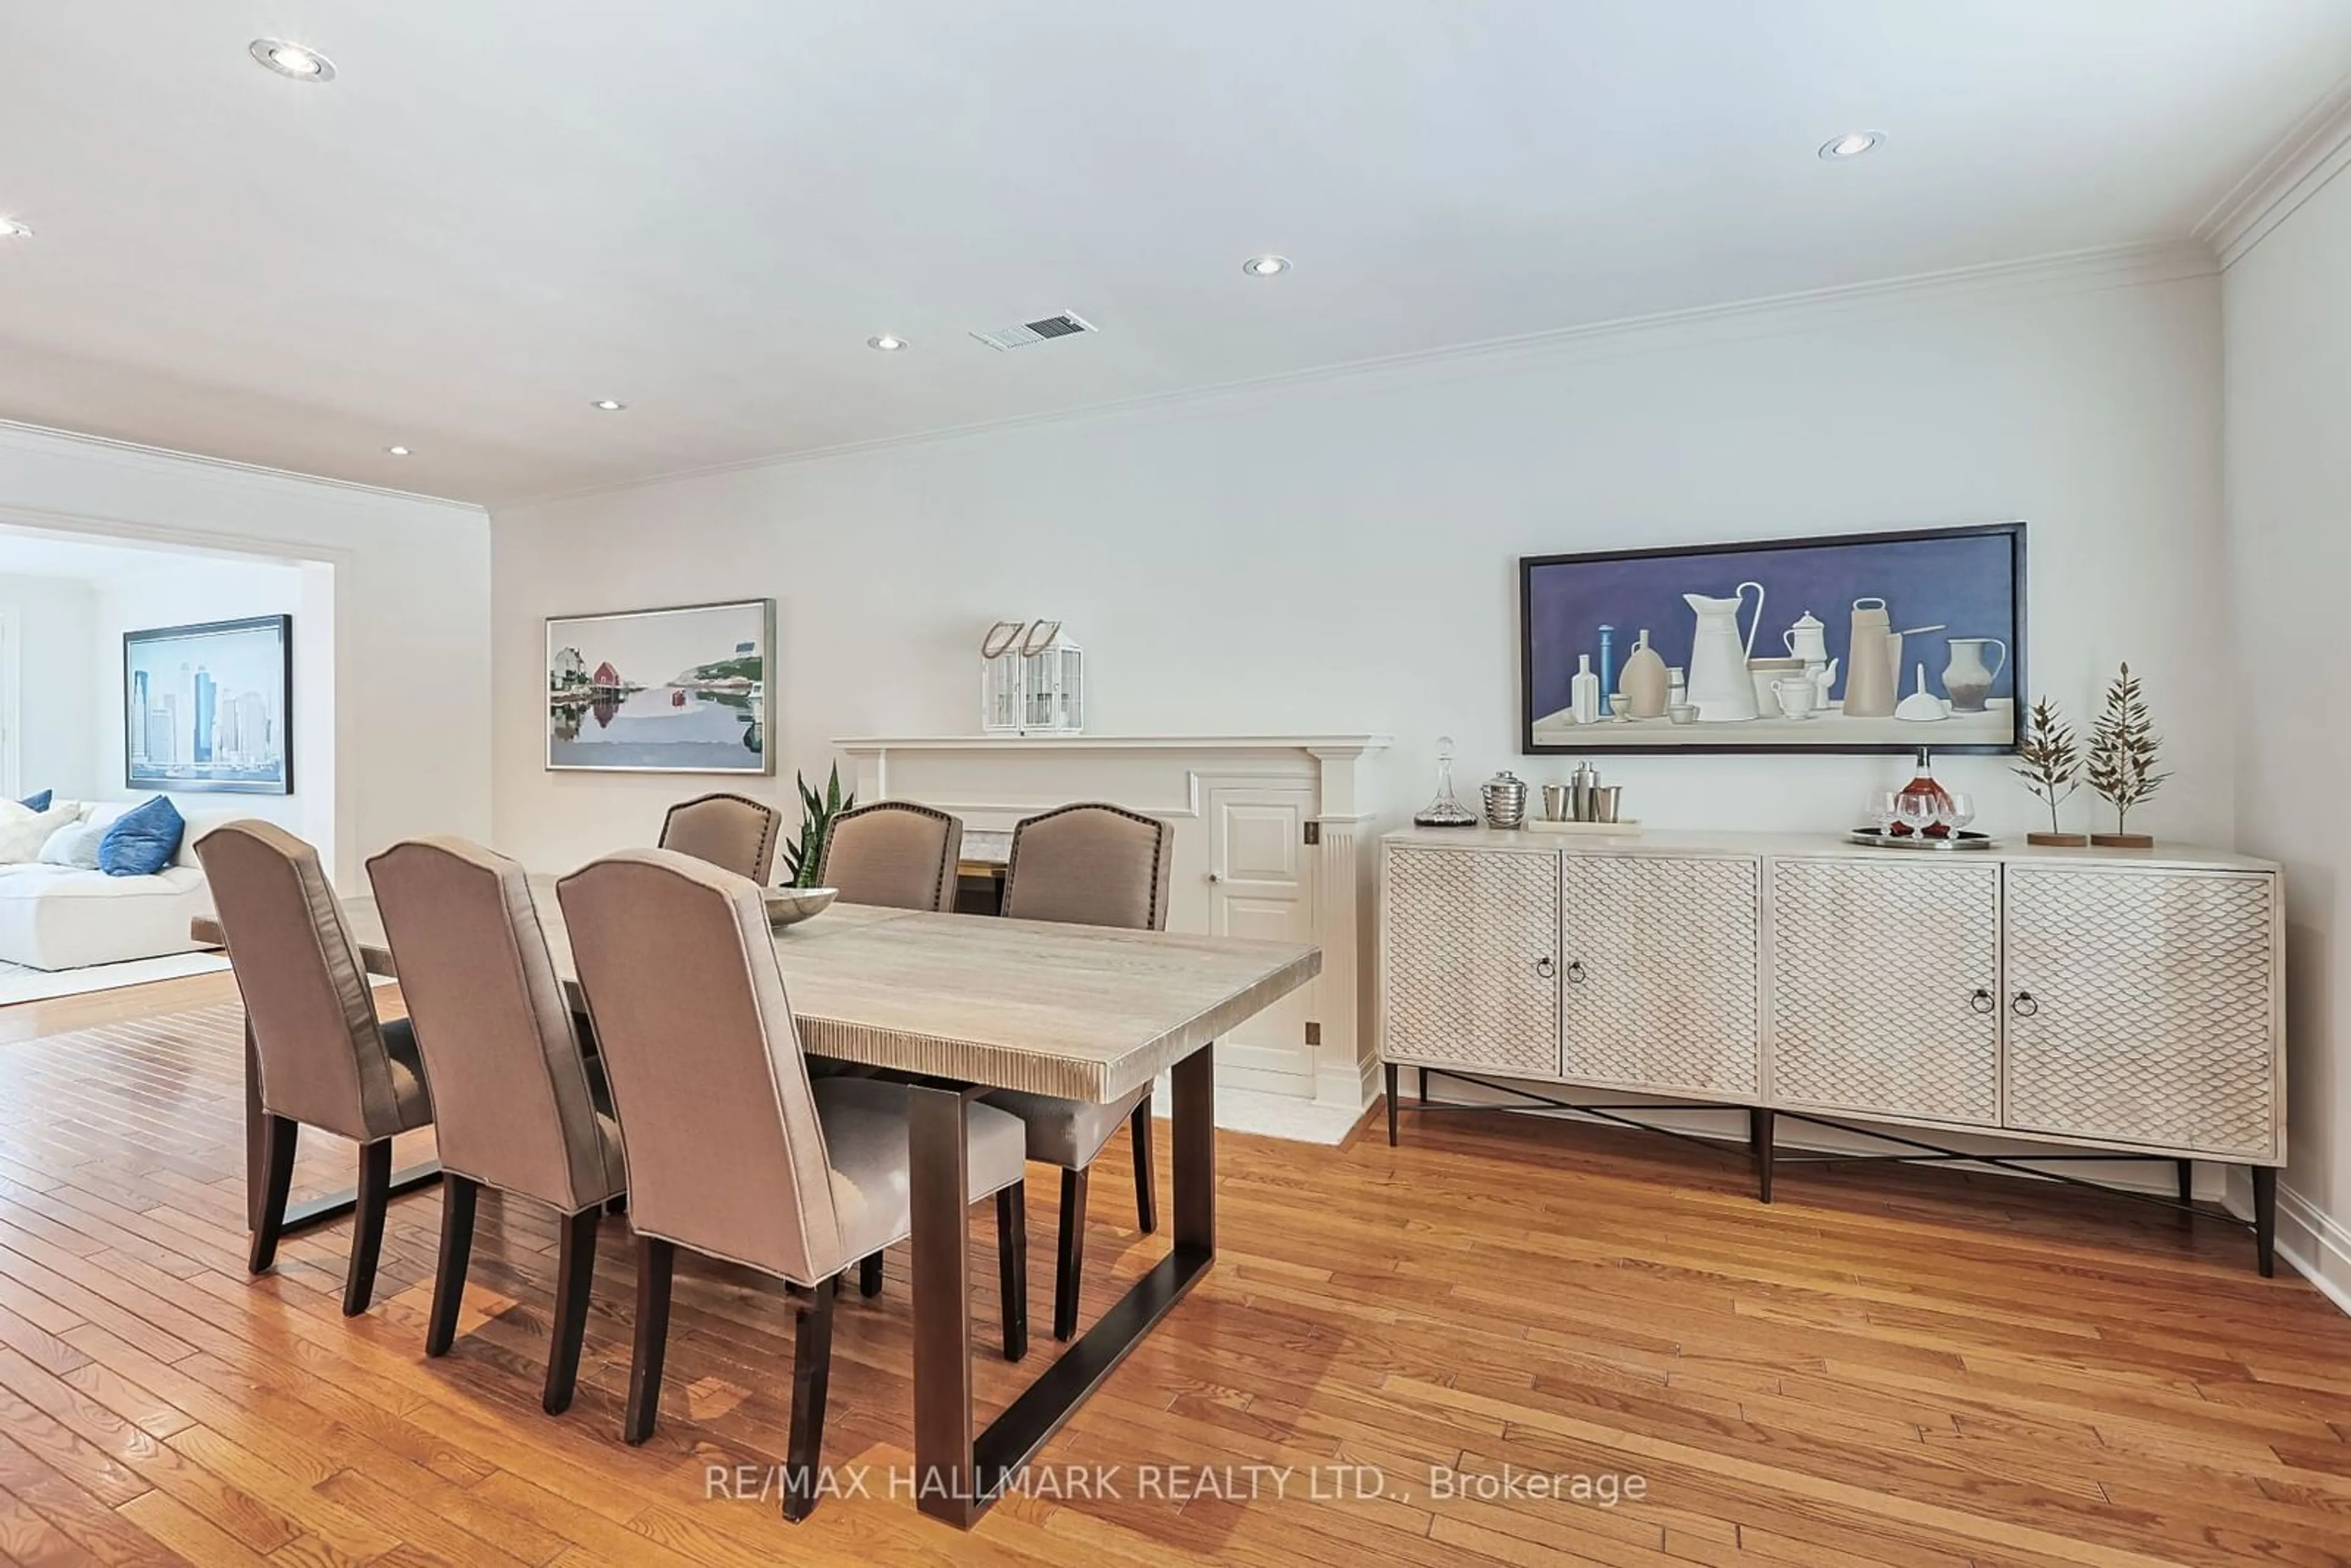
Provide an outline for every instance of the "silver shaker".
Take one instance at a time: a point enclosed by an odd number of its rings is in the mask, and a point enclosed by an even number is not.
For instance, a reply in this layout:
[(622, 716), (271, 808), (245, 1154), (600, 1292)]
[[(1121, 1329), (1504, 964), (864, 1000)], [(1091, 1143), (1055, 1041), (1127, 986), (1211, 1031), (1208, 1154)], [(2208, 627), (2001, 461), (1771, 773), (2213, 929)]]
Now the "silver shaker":
[(1582, 821), (1595, 821), (1595, 797), (1600, 788), (1598, 769), (1587, 760), (1579, 764), (1572, 777), (1572, 820)]

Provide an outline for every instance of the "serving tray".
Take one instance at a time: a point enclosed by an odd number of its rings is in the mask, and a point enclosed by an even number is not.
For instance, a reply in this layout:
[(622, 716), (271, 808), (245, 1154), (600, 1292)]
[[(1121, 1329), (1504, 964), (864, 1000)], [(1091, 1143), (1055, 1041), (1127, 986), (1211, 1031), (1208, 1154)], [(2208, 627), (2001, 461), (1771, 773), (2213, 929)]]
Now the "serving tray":
[(1924, 837), (1915, 833), (1893, 837), (1879, 828), (1865, 827), (1852, 830), (1847, 836), (1848, 841), (1887, 850), (1932, 852), (1959, 852), (1988, 850), (1993, 847), (1993, 840), (1988, 834), (1962, 830), (1946, 838)]

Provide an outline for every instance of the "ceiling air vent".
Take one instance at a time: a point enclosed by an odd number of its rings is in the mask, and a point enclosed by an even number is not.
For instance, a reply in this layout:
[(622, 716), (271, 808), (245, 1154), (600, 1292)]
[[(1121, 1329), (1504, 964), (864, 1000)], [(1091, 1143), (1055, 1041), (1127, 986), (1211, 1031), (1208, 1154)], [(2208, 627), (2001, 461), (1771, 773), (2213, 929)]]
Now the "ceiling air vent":
[(1063, 313), (989, 331), (974, 331), (971, 335), (992, 348), (1001, 350), (1016, 349), (1055, 339), (1093, 332), (1098, 329), (1073, 313)]

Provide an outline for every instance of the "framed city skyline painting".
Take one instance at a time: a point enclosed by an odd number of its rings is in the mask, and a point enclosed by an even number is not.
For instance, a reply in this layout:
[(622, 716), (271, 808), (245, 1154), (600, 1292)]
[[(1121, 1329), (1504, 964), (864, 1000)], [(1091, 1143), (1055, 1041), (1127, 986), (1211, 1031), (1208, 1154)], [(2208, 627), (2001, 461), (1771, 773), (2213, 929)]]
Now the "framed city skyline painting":
[(1790, 752), (2011, 752), (2021, 739), (2020, 696), (2024, 694), (2025, 524), (2008, 524), (1520, 559), (1521, 750), (1531, 754)]
[(775, 621), (775, 601), (762, 599), (610, 613), (548, 618), (545, 627), (546, 767), (551, 770), (769, 774), (775, 768), (768, 742), (768, 706)]
[(288, 614), (123, 632), (125, 784), (129, 789), (286, 795), (293, 793), (291, 729), (292, 646)]

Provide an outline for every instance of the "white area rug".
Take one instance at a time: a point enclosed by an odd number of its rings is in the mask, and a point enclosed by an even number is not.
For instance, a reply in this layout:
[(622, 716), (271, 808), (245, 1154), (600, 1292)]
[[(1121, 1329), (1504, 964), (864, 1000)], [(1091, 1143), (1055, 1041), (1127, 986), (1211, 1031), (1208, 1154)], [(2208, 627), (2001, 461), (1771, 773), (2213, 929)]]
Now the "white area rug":
[(162, 980), (227, 970), (228, 959), (214, 952), (195, 952), (58, 971), (44, 971), (0, 962), (0, 1006), (78, 995)]

